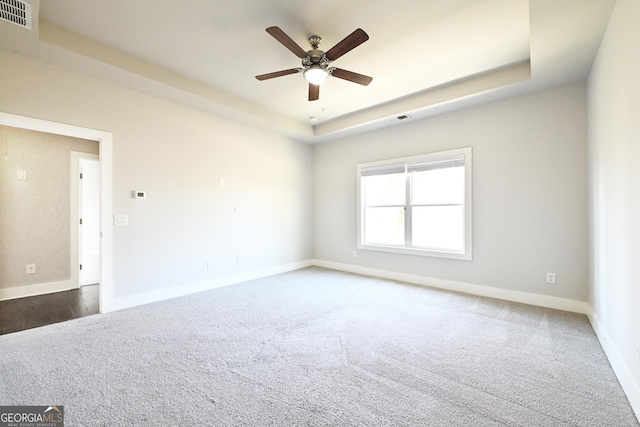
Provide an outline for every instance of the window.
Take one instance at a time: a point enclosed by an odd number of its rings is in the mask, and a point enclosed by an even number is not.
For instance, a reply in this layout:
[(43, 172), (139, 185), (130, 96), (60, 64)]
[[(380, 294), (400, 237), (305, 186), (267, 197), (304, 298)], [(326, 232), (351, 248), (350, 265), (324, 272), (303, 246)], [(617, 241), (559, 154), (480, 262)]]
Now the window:
[(359, 203), (358, 248), (365, 249), (468, 260), (472, 260), (471, 247), (471, 147), (448, 151), (358, 165), (358, 189)]

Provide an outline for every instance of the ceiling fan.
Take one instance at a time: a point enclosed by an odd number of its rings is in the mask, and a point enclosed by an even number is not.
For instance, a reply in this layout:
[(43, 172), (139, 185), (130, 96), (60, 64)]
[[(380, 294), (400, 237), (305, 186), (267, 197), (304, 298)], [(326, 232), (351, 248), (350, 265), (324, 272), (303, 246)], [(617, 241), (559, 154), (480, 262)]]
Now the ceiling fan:
[(256, 76), (260, 81), (292, 74), (302, 73), (309, 84), (309, 101), (319, 100), (319, 87), (328, 75), (366, 86), (372, 81), (371, 77), (335, 67), (329, 67), (329, 64), (369, 39), (368, 35), (361, 29), (356, 30), (326, 52), (318, 49), (322, 39), (318, 36), (311, 36), (308, 40), (312, 49), (306, 52), (282, 30), (276, 26), (266, 28), (267, 32), (302, 60), (302, 67), (289, 69)]

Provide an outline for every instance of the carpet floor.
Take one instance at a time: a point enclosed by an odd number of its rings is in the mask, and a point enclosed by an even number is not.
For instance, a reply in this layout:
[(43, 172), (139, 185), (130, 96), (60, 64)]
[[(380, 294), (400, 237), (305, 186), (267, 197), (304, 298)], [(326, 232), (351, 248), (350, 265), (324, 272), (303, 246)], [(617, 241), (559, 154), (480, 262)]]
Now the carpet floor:
[(258, 280), (121, 311), (98, 315), (0, 336), (0, 405), (64, 405), (66, 426), (491, 426), (639, 426), (638, 422), (585, 315), (581, 315), (500, 301), (313, 267)]

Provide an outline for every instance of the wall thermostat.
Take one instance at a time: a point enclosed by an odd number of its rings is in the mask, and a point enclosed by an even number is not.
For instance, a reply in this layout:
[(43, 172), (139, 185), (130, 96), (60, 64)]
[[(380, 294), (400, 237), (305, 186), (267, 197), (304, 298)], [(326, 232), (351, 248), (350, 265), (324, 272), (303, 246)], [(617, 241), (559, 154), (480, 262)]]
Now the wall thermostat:
[(145, 199), (146, 197), (146, 192), (144, 191), (133, 191), (133, 198), (136, 199)]

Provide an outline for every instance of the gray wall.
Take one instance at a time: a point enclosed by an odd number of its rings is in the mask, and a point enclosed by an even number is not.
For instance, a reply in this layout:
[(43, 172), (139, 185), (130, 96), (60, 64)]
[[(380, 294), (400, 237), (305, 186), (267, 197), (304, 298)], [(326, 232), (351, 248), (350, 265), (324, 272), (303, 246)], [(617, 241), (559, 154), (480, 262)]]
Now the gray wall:
[[(562, 87), (434, 117), (426, 120), (348, 138), (314, 147), (314, 257), (320, 260), (474, 284), (585, 301), (587, 297), (587, 142), (586, 87), (584, 82)], [(356, 249), (356, 167), (358, 163), (439, 151), (466, 146), (473, 146), (473, 261), (461, 261), (359, 250), (355, 259), (351, 252)], [(557, 285), (545, 284), (546, 272), (556, 272)]]
[[(70, 151), (98, 153), (98, 142), (26, 130), (0, 126), (0, 144), (2, 151), (0, 162), (0, 289), (12, 288), (53, 282), (70, 280)], [(26, 274), (26, 264), (36, 264), (36, 274)], [(17, 180), (17, 170), (26, 170), (27, 180)]]
[[(311, 259), (311, 147), (283, 137), (164, 101), (0, 50), (0, 62), (4, 75), (11, 75), (12, 79), (0, 79), (0, 111), (113, 133), (113, 213), (129, 215), (129, 225), (113, 228), (113, 297), (120, 298), (173, 289), (192, 284), (295, 263)], [(147, 190), (147, 199), (143, 201), (130, 198), (133, 190)], [(218, 187), (219, 177), (225, 177), (226, 186)], [(207, 271), (207, 261), (213, 261), (214, 268)]]
[(640, 169), (640, 59), (640, 3), (636, 0), (618, 0), (589, 78), (589, 120), (591, 223), (590, 301), (594, 310), (592, 322), (636, 412), (640, 416)]

